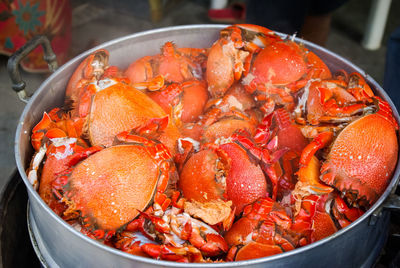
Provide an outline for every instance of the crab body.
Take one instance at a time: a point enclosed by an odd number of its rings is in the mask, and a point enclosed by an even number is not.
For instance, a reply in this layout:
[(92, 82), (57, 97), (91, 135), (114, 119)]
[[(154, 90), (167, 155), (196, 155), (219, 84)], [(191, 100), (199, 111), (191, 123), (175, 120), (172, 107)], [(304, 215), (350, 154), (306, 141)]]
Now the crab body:
[(260, 167), (252, 162), (245, 150), (235, 143), (228, 142), (217, 147), (214, 146), (208, 149), (202, 150), (188, 159), (183, 168), (180, 175), (179, 186), (182, 190), (185, 197), (201, 202), (205, 202), (216, 199), (231, 200), (236, 208), (236, 214), (240, 213), (245, 205), (249, 204), (261, 197), (266, 196), (266, 182), (265, 177)]
[(331, 185), (343, 192), (350, 203), (357, 203), (362, 206), (367, 207), (374, 203), (383, 192), (388, 184), (394, 170), (397, 160), (398, 141), (395, 129), (389, 121), (377, 114), (372, 114), (363, 117), (353, 122), (342, 131), (335, 140), (326, 161), (323, 165), (322, 170), (322, 181)]

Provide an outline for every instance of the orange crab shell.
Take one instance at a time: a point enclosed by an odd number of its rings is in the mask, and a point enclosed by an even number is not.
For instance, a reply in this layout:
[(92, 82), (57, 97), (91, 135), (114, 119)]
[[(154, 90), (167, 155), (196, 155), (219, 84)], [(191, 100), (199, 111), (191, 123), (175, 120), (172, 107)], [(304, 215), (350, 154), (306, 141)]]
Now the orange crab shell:
[(178, 48), (171, 42), (166, 42), (161, 48), (161, 54), (157, 54), (152, 56), (145, 56), (131, 63), (125, 72), (125, 75), (130, 79), (132, 83), (150, 82), (154, 78), (157, 76), (162, 76), (165, 81), (169, 83), (180, 83), (194, 78), (201, 79), (202, 75), (202, 66), (206, 57), (206, 49), (186, 48)]
[[(160, 106), (152, 100), (144, 93), (129, 86), (123, 83), (117, 83), (96, 93), (93, 98), (87, 124), (88, 128), (88, 135), (92, 145), (96, 145), (111, 146), (115, 136), (119, 133), (136, 127), (142, 125), (152, 118), (162, 118), (167, 116)], [(171, 152), (175, 152), (175, 142), (180, 135), (178, 130), (170, 119), (168, 125), (163, 133), (160, 137), (160, 141), (166, 145)]]
[(346, 193), (347, 198), (350, 203), (357, 202), (362, 206), (368, 207), (374, 203), (384, 191), (389, 182), (397, 162), (398, 144), (396, 132), (394, 126), (387, 120), (383, 117), (377, 114), (370, 114), (359, 119), (353, 122), (344, 129), (338, 136), (333, 144), (327, 160), (321, 168), (322, 175), (321, 180), (326, 183), (335, 187), (340, 191)]
[(275, 42), (264, 48), (256, 55), (252, 66), (250, 76), (254, 77), (251, 83), (260, 84), (285, 85), (298, 80), (307, 72), (307, 65), (304, 58), (304, 53), (300, 47), (296, 43), (288, 41), (278, 41), (280, 42)]
[(93, 79), (94, 76), (100, 77), (103, 73), (103, 69), (108, 65), (109, 52), (105, 49), (101, 49), (94, 52), (82, 61), (76, 69), (70, 79), (67, 85), (66, 92), (66, 99), (71, 99), (75, 102), (80, 95), (80, 91), (81, 87), (84, 83), (89, 82)]
[(283, 251), (281, 247), (276, 245), (270, 245), (257, 242), (253, 241), (246, 245), (241, 248), (238, 252), (236, 256), (235, 261), (239, 261), (253, 259), (265, 257), (274, 255), (282, 253)]
[[(236, 215), (240, 214), (244, 206), (250, 204), (258, 199), (267, 195), (267, 186), (265, 177), (260, 167), (252, 163), (245, 150), (241, 148), (235, 143), (221, 144), (219, 148), (227, 159), (219, 158), (216, 152), (209, 150), (203, 150), (193, 155), (185, 164), (180, 175), (179, 186), (186, 198), (201, 202), (206, 202), (220, 199), (227, 200), (231, 200), (236, 208)], [(216, 178), (221, 170), (225, 171), (217, 182)]]
[[(234, 223), (230, 230), (224, 235), (224, 239), (231, 248), (230, 252), (228, 253), (228, 257), (235, 257), (234, 260), (240, 260), (264, 257), (280, 253), (294, 249), (294, 245), (297, 239), (292, 231), (290, 232), (292, 221), (291, 217), (287, 213), (286, 209), (271, 199), (267, 197), (258, 200), (252, 204), (245, 207), (242, 217)], [(239, 246), (238, 250), (232, 254), (237, 256), (229, 256), (233, 252), (231, 251)], [(282, 234), (282, 227), (285, 231), (285, 234)]]
[(69, 183), (65, 186), (67, 190), (65, 194), (73, 204), (73, 208), (80, 211), (83, 217), (91, 220), (90, 224), (104, 230), (116, 230), (135, 218), (142, 211), (148, 206), (153, 197), (157, 184), (160, 172), (158, 167), (153, 159), (147, 152), (145, 146), (131, 145), (117, 145), (105, 149), (87, 158), (74, 167), (69, 179)]
[(40, 183), (38, 191), (40, 196), (45, 202), (51, 208), (58, 214), (63, 210), (62, 204), (56, 199), (52, 193), (52, 183), (56, 175), (57, 174), (63, 171), (69, 167), (67, 163), (69, 159), (65, 158), (62, 160), (57, 159), (54, 155), (49, 154), (46, 159), (45, 163), (43, 167), (42, 172), (40, 179)]
[(247, 218), (249, 217), (242, 217), (234, 223), (230, 230), (225, 234), (224, 238), (230, 247), (234, 245), (237, 245), (242, 243), (250, 233), (252, 233), (259, 223), (260, 222)]
[(190, 158), (189, 158), (181, 172), (178, 186), (183, 192), (186, 198), (195, 200), (204, 203), (213, 200), (224, 199), (223, 194), (225, 191), (225, 186), (222, 182), (218, 182), (215, 178), (215, 173), (218, 168), (222, 168), (217, 166), (218, 154), (211, 150), (202, 150), (195, 154)]
[(152, 68), (151, 64), (152, 56), (145, 56), (141, 58), (130, 64), (130, 65), (127, 69), (124, 74), (128, 77), (132, 84), (133, 83), (137, 83), (150, 80), (154, 77)]
[(180, 116), (180, 120), (185, 123), (190, 122), (197, 120), (199, 116), (203, 113), (204, 108), (208, 99), (208, 94), (206, 84), (204, 81), (191, 80), (180, 84), (172, 84), (164, 89), (147, 93), (148, 96), (162, 107), (165, 112), (169, 114), (171, 113), (171, 103), (175, 102), (177, 98), (181, 98), (180, 102), (182, 103), (182, 111)]
[(309, 75), (309, 78), (311, 78), (330, 79), (332, 76), (331, 72), (325, 63), (316, 54), (309, 50), (304, 48), (306, 51), (306, 60), (308, 64), (309, 68), (311, 68), (312, 69)]
[(190, 69), (190, 65), (195, 65), (186, 57), (181, 55), (177, 50), (175, 46), (172, 42), (166, 42), (161, 49), (161, 53), (158, 57), (157, 62), (158, 60), (158, 74), (162, 75), (166, 80), (168, 82), (173, 82), (180, 83), (188, 79), (193, 78), (193, 76), (189, 69)]
[(193, 80), (182, 84), (183, 88), (183, 97), (182, 101), (183, 105), (183, 109), (181, 118), (182, 122), (192, 122), (197, 119), (203, 112), (205, 106), (208, 99), (208, 93), (205, 81), (197, 81)]
[(209, 87), (209, 90), (213, 98), (222, 97), (225, 93), (235, 81), (240, 80), (243, 74), (247, 74), (250, 68), (252, 55), (262, 47), (268, 46), (272, 43), (278, 40), (281, 40), (274, 32), (266, 28), (260, 26), (248, 24), (237, 24), (228, 27), (220, 31), (220, 38), (214, 43), (210, 49), (207, 61), (207, 65), (206, 76)]
[(213, 97), (222, 97), (232, 84), (235, 80), (234, 75), (234, 63), (232, 58), (234, 53), (234, 48), (230, 46), (231, 52), (221, 42), (215, 42), (211, 48), (208, 56), (206, 74), (207, 80), (209, 87), (208, 89)]
[(322, 239), (331, 235), (337, 231), (338, 230), (331, 218), (331, 217), (328, 213), (324, 212), (316, 211), (313, 220), (313, 231), (311, 234), (311, 242), (314, 242)]
[(319, 124), (320, 119), (327, 116), (332, 116), (335, 114), (330, 114), (328, 109), (325, 104), (326, 102), (334, 100), (339, 107), (343, 107), (343, 111), (350, 113), (353, 112), (349, 109), (346, 109), (346, 104), (353, 103), (357, 101), (355, 97), (349, 93), (346, 89), (341, 86), (341, 81), (333, 80), (325, 80), (321, 81), (317, 80), (311, 83), (309, 87), (309, 95), (307, 101), (307, 119), (309, 123), (315, 125)]
[(213, 124), (205, 129), (203, 133), (202, 140), (208, 142), (213, 142), (219, 138), (228, 138), (235, 132), (239, 130), (244, 130), (251, 134), (254, 134), (256, 130), (256, 126), (252, 122), (245, 120), (236, 118), (226, 118), (218, 121)]

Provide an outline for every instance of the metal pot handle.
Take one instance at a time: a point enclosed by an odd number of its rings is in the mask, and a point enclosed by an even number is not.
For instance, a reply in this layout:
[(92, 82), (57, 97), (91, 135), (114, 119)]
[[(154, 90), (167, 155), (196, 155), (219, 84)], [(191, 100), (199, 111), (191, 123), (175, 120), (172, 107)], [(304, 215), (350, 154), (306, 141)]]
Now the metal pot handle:
[(30, 96), (28, 96), (25, 90), (26, 84), (22, 79), (20, 73), (18, 66), (21, 60), (27, 55), (35, 49), (38, 45), (42, 45), (44, 52), (44, 60), (48, 63), (49, 69), (52, 73), (56, 70), (58, 66), (55, 53), (53, 52), (50, 41), (46, 36), (42, 35), (38, 35), (33, 38), (29, 41), (23, 46), (14, 53), (9, 59), (7, 65), (7, 69), (10, 77), (12, 81), (12, 88), (17, 94), (20, 100), (26, 103), (29, 101)]
[(369, 222), (369, 225), (374, 225), (381, 215), (383, 210), (395, 210), (400, 211), (400, 196), (395, 193), (397, 187), (398, 188), (400, 189), (400, 184), (399, 182), (396, 188), (395, 186), (392, 192), (380, 206), (371, 214)]
[(400, 210), (400, 196), (399, 196), (395, 194), (391, 194), (393, 195), (389, 195), (386, 201), (384, 202), (383, 207), (384, 209), (395, 210)]

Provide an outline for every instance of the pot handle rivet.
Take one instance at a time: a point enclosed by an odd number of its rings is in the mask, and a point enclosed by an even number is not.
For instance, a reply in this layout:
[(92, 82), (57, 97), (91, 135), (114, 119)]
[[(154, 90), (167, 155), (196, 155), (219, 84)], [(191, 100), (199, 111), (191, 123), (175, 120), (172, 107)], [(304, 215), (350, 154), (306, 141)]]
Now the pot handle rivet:
[(393, 210), (400, 211), (400, 196), (395, 194), (396, 193), (391, 193), (387, 198), (383, 203), (383, 204), (376, 209), (371, 215), (369, 221), (369, 225), (375, 225), (376, 222), (380, 217), (382, 213), (382, 210), (389, 210), (389, 211)]
[(54, 53), (49, 40), (46, 36), (42, 35), (38, 35), (33, 38), (29, 41), (23, 46), (14, 53), (9, 59), (7, 65), (7, 69), (12, 82), (12, 88), (17, 94), (20, 100), (26, 103), (29, 101), (29, 97), (25, 91), (26, 83), (22, 80), (19, 69), (19, 64), (23, 58), (36, 48), (37, 46), (42, 45), (44, 52), (44, 59), (48, 64), (50, 71), (53, 72), (58, 68), (58, 66), (55, 53)]
[(383, 205), (384, 209), (395, 210), (400, 210), (400, 196), (399, 196), (395, 194), (390, 194), (387, 199), (384, 203)]

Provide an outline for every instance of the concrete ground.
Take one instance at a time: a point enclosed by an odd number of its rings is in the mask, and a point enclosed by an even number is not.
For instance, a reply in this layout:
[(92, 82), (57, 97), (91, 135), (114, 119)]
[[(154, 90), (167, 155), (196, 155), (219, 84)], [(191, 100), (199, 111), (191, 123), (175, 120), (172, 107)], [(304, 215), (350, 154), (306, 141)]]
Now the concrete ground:
[[(175, 0), (167, 1), (166, 12), (159, 23), (151, 23), (147, 1), (135, 1), (135, 6), (130, 9), (123, 8), (123, 13), (115, 0), (111, 4), (107, 1), (87, 2), (73, 0), (73, 37), (71, 51), (72, 57), (84, 51), (95, 42), (99, 44), (112, 39), (144, 30), (175, 25), (212, 23), (207, 16), (208, 2), (199, 0), (183, 1)], [(363, 69), (382, 85), (384, 74), (386, 49), (385, 45), (390, 32), (400, 25), (400, 1), (392, 1), (392, 5), (382, 47), (375, 51), (369, 51), (362, 48), (360, 43), (367, 19), (371, 1), (361, 0), (351, 0), (335, 12), (332, 27), (326, 47), (336, 53), (350, 60)], [(2, 175), (0, 179), (0, 191), (15, 168), (14, 149), (14, 138), (16, 127), (24, 106), (11, 89), (11, 84), (6, 71), (6, 57), (2, 56), (0, 61), (0, 168)], [(46, 77), (46, 75), (23, 73), (22, 77), (27, 83), (29, 91), (34, 91)]]

